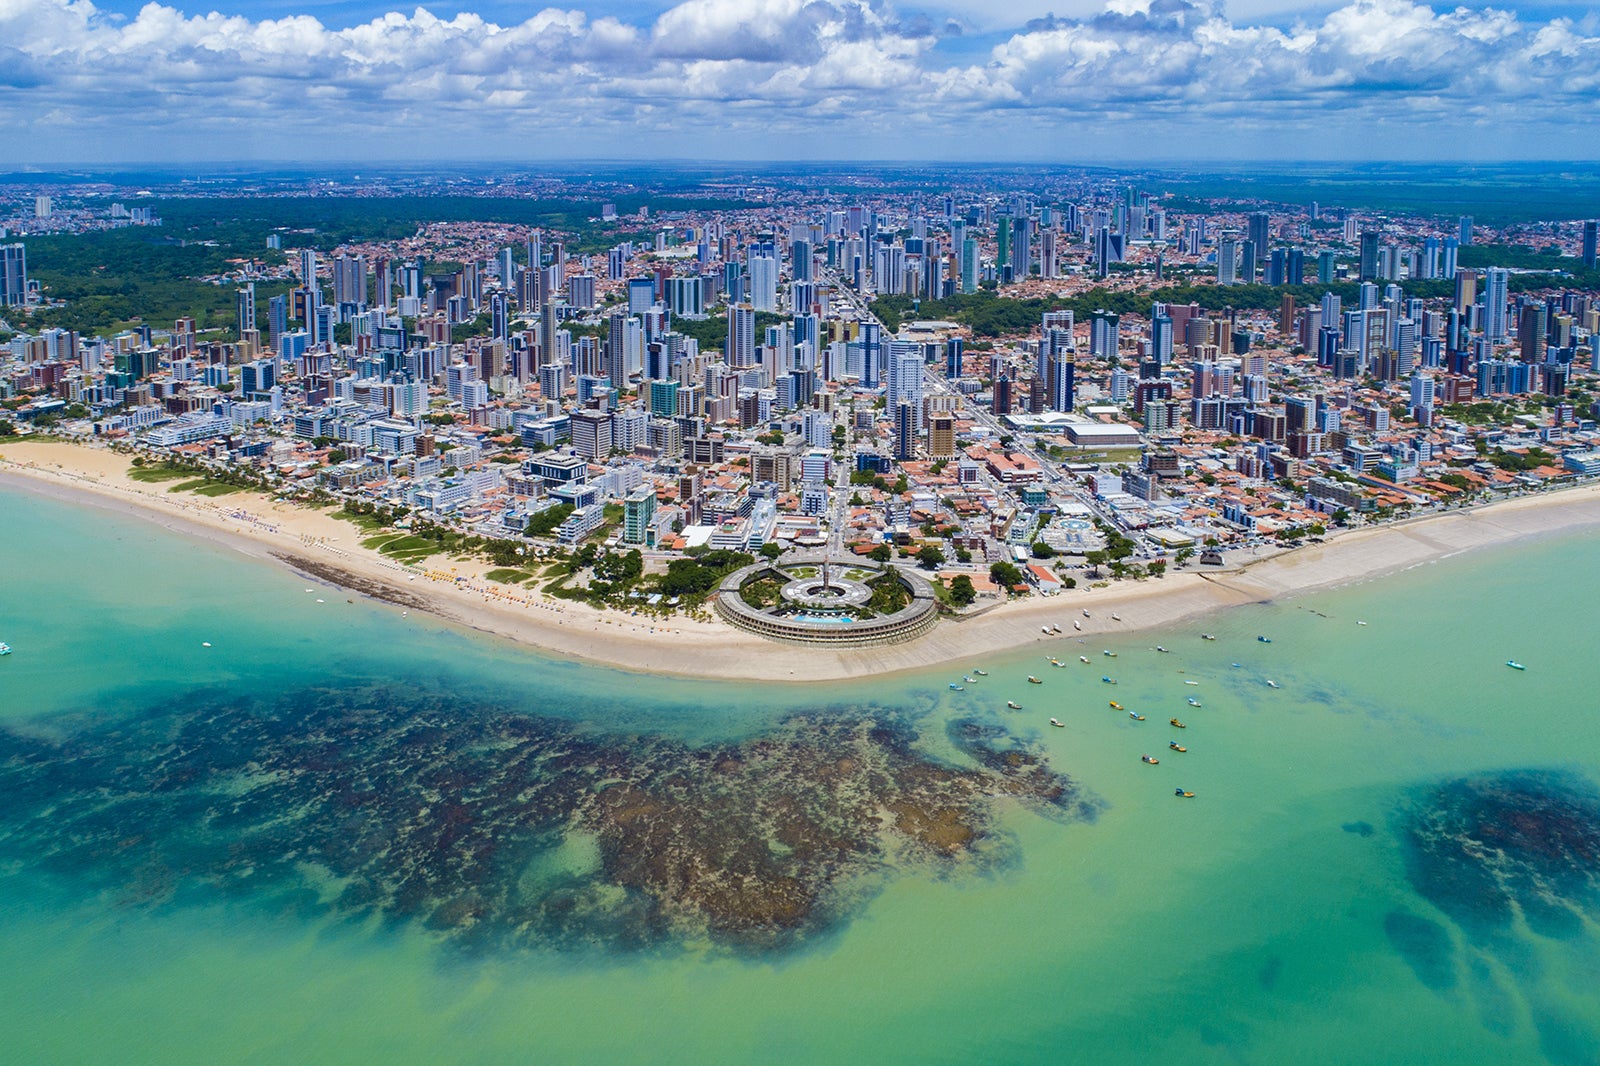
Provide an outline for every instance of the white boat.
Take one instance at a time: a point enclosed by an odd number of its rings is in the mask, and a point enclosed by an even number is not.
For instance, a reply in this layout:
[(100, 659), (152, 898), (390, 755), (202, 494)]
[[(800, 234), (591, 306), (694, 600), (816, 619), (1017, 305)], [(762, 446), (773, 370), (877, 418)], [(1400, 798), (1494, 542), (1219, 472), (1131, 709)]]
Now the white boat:
[(1075, 630), (1080, 631), (1082, 628), (1080, 623), (1076, 620), (1074, 620), (1073, 623)]
[(1195, 707), (1202, 707), (1200, 702), (1197, 698), (1190, 697), (1187, 701), (1190, 706)]
[(1217, 639), (1215, 635), (1207, 633), (1201, 634), (1201, 639), (1209, 641), (1214, 641)]
[(1050, 724), (1055, 727), (1064, 728), (1064, 724), (1057, 719), (1052, 717), (1050, 720)]
[(1056, 624), (1051, 623), (1051, 629), (1052, 633), (1058, 634), (1061, 632), (1061, 628)]
[(1085, 618), (1091, 617), (1090, 613), (1088, 609), (1083, 609), (1082, 613)]
[(1193, 680), (1185, 680), (1183, 684), (1190, 686), (1198, 686), (1200, 682)]
[(963, 686), (954, 683), (950, 683), (948, 687), (954, 691), (963, 691), (965, 690)]
[(6, 642), (0, 642), (0, 655), (8, 655), (12, 653), (11, 647)]
[(969, 676), (964, 676), (962, 681), (969, 684), (976, 683), (976, 678)]
[(973, 673), (979, 677), (988, 676), (988, 672), (984, 670), (980, 669), (974, 669)]
[(1019, 704), (1014, 701), (1007, 701), (1007, 708), (1014, 710), (1018, 710), (1022, 709), (1020, 704)]
[(1268, 687), (1275, 689), (1279, 687), (1277, 683), (1273, 680), (1269, 679), (1265, 682)]
[(1082, 663), (1086, 664), (1090, 663), (1090, 659), (1086, 656), (1079, 655), (1079, 658)]
[(1169, 651), (1163, 646), (1155, 646), (1154, 650), (1160, 653), (1166, 653)]
[(1113, 612), (1111, 616), (1113, 620), (1119, 621), (1121, 620), (1120, 615)]
[(1041, 626), (1041, 633), (1048, 635), (1050, 631), (1048, 626)]

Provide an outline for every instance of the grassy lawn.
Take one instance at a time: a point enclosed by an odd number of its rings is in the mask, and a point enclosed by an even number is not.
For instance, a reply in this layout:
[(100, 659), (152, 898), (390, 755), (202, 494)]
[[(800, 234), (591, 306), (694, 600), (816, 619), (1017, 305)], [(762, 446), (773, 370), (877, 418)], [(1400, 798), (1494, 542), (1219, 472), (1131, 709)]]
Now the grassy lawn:
[(200, 478), (192, 480), (181, 482), (168, 488), (168, 492), (189, 492), (208, 497), (216, 497), (249, 491), (246, 487), (230, 485), (205, 478)]
[(191, 471), (179, 469), (164, 465), (155, 467), (149, 466), (131, 468), (128, 472), (130, 477), (134, 480), (145, 483), (155, 483), (193, 479), (194, 475)]
[(488, 571), (485, 575), (488, 580), (507, 585), (517, 585), (532, 580), (535, 575), (525, 571), (508, 568), (497, 568)]

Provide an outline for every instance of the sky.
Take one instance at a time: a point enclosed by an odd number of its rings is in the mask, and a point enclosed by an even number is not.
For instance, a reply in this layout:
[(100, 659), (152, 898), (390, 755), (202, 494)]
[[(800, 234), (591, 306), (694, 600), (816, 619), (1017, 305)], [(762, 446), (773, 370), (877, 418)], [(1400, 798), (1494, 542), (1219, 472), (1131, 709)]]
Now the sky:
[(1046, 0), (891, 2), (884, 0), (590, 0), (563, 8), (508, 0), (462, 0), (405, 8), (373, 0), (175, 0), (0, 0), (0, 157), (10, 164), (106, 163), (535, 161), (543, 159), (866, 160), (1037, 162), (1594, 159), (1600, 156), (1600, 6), (1575, 3), (1444, 7), (1402, 0), (1340, 0), (1314, 7), (1273, 0)]

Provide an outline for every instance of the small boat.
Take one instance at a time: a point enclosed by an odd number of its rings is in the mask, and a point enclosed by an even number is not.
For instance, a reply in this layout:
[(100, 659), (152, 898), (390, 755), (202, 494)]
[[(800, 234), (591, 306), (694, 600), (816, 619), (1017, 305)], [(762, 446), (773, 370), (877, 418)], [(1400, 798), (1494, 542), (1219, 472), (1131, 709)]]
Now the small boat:
[(1182, 729), (1187, 728), (1185, 724), (1178, 719), (1174, 717), (1169, 719), (1171, 725), (1176, 728)]
[(1175, 751), (1182, 753), (1187, 752), (1187, 748), (1174, 741), (1169, 742), (1169, 749)]
[(1081, 624), (1077, 621), (1075, 619), (1073, 623), (1075, 630), (1080, 631), (1082, 630)]
[(1362, 620), (1358, 620), (1356, 624), (1359, 626), (1366, 626), (1368, 623)]
[(1136, 712), (1129, 711), (1128, 714), (1131, 719), (1137, 721), (1145, 721), (1146, 717), (1143, 715)]
[(1117, 657), (1117, 652), (1107, 649), (1102, 652), (1102, 654), (1107, 657)]
[(1087, 618), (1091, 617), (1090, 613), (1088, 609), (1083, 609), (1082, 611), (1083, 617)]
[(1198, 708), (1202, 706), (1200, 702), (1195, 698), (1191, 697), (1186, 701), (1190, 706)]
[(1007, 701), (1007, 708), (1014, 710), (1022, 710), (1021, 705), (1013, 701)]
[(1160, 653), (1168, 653), (1168, 649), (1163, 646), (1155, 646), (1154, 650)]
[(1279, 686), (1274, 680), (1268, 679), (1264, 683), (1269, 687), (1275, 689), (1279, 688)]
[(1122, 710), (1124, 709), (1123, 705), (1116, 701), (1109, 701), (1110, 708), (1118, 710)]
[(1108, 676), (1102, 676), (1102, 682), (1108, 684), (1117, 684), (1116, 679), (1111, 678)]
[(1111, 614), (1112, 619), (1117, 621), (1121, 621), (1120, 615), (1115, 613)]
[(1507, 660), (1506, 665), (1515, 670), (1522, 671), (1526, 670), (1526, 666), (1515, 660)]
[(0, 642), (0, 656), (12, 654), (12, 650), (9, 644), (4, 642)]
[(970, 684), (972, 683), (976, 683), (976, 678), (969, 676), (963, 676), (963, 682)]
[(1194, 680), (1185, 680), (1183, 684), (1190, 686), (1198, 686), (1199, 682)]
[(1043, 683), (1040, 679), (1030, 674), (1027, 678), (1028, 683), (1037, 685)]
[(984, 670), (980, 669), (974, 669), (973, 673), (979, 677), (988, 676), (988, 672)]
[(1041, 634), (1049, 635), (1050, 631), (1048, 626), (1041, 626)]
[(208, 641), (202, 641), (202, 647), (207, 648), (212, 647), (212, 643)]
[(949, 688), (954, 691), (965, 691), (964, 686), (959, 685), (955, 683), (950, 683)]
[(1047, 660), (1051, 665), (1056, 666), (1061, 665), (1059, 660), (1053, 656), (1046, 656)]
[(1263, 635), (1258, 635), (1257, 639), (1259, 643), (1264, 643), (1264, 644), (1272, 642), (1271, 638), (1269, 638)]
[(1061, 633), (1062, 631), (1059, 625), (1052, 623), (1050, 627), (1052, 633), (1057, 634)]
[(1052, 726), (1060, 728), (1064, 728), (1064, 724), (1057, 719), (1052, 717), (1049, 721)]
[(1089, 664), (1090, 662), (1089, 658), (1086, 656), (1079, 655), (1080, 662), (1085, 664)]
[(1187, 798), (1194, 798), (1195, 792), (1184, 790), (1181, 788), (1176, 788), (1174, 794), (1176, 797)]
[(1201, 639), (1209, 641), (1214, 641), (1218, 638), (1214, 634), (1206, 633), (1201, 634)]
[(1241, 664), (1238, 662), (1234, 662), (1230, 664), (1234, 668), (1240, 668)]
[(1141, 756), (1141, 761), (1147, 764), (1155, 765), (1159, 763), (1159, 758), (1146, 754)]

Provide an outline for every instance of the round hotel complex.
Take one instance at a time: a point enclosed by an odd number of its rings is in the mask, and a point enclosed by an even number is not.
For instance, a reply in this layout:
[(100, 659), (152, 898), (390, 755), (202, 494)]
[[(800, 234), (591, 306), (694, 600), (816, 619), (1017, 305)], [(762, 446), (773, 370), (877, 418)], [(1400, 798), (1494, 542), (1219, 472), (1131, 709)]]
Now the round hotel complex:
[(847, 648), (908, 641), (930, 630), (937, 618), (937, 600), (931, 585), (922, 577), (885, 564), (853, 559), (758, 563), (730, 574), (720, 585), (715, 603), (720, 616), (731, 625), (779, 642)]

